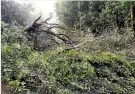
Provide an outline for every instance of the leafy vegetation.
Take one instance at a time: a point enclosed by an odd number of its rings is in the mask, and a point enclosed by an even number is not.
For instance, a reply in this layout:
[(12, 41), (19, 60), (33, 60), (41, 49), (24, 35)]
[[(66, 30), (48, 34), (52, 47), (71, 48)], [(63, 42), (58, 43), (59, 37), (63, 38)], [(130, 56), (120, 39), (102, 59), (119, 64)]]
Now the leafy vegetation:
[[(96, 2), (90, 2), (82, 1), (84, 2), (74, 1), (59, 1), (57, 4), (57, 12), (61, 22), (70, 28), (74, 28), (75, 29), (70, 31), (66, 30), (57, 30), (58, 32), (62, 32), (72, 38), (78, 44), (84, 43), (78, 47), (71, 49), (65, 50), (68, 46), (62, 43), (59, 45), (52, 45), (49, 49), (47, 45), (44, 50), (40, 51), (34, 49), (34, 42), (28, 40), (28, 33), (24, 29), (23, 25), (17, 28), (13, 27), (9, 27), (7, 22), (4, 20), (1, 21), (1, 35), (2, 35), (1, 39), (2, 45), (1, 49), (2, 59), (1, 61), (2, 91), (3, 94), (61, 94), (135, 94), (135, 60), (134, 35), (127, 19), (131, 19), (130, 18), (127, 12), (130, 12), (128, 6), (130, 2)], [(110, 12), (114, 12), (118, 10), (122, 12), (121, 16), (124, 16), (124, 27), (120, 27), (122, 29), (115, 29), (119, 26), (114, 26), (113, 29), (108, 26), (112, 26), (115, 22), (111, 22), (111, 20), (115, 21), (113, 16)], [(101, 24), (106, 27), (102, 30), (107, 32), (102, 33), (102, 36), (95, 37), (92, 32), (92, 30), (89, 31), (88, 27), (94, 27), (98, 28), (96, 24), (104, 22), (105, 21), (109, 24)], [(81, 24), (84, 26), (80, 28), (78, 12), (84, 15), (80, 15), (85, 20), (81, 20)], [(81, 28), (87, 28), (88, 30), (81, 32)], [(40, 43), (44, 43), (43, 39), (40, 36)], [(78, 10), (78, 5), (81, 5), (81, 10)], [(122, 35), (118, 32), (122, 30), (124, 32)], [(99, 9), (95, 7), (99, 5)], [(47, 42), (47, 36), (46, 39)]]

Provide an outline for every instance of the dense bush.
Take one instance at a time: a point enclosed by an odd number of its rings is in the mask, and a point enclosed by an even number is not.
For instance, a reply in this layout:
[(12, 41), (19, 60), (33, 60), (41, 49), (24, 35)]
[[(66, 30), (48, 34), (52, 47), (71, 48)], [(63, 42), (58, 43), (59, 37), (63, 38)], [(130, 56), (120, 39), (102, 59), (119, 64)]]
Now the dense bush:
[(54, 51), (50, 52), (50, 51), (44, 53), (35, 51), (30, 51), (28, 54), (28, 51), (24, 51), (22, 47), (17, 47), (20, 45), (15, 45), (9, 46), (5, 45), (3, 50), (2, 51), (2, 82), (8, 84), (14, 88), (14, 92), (22, 92), (27, 91), (28, 93), (28, 90), (36, 92), (42, 94), (45, 92), (48, 94), (56, 93), (59, 94), (63, 92), (67, 92), (70, 94), (71, 92), (86, 93), (113, 93), (111, 92), (118, 93), (135, 93), (134, 89), (135, 79), (135, 63), (130, 61), (125, 60), (124, 57), (112, 54), (113, 53), (103, 53), (99, 55), (98, 56), (83, 52), (76, 51), (74, 50), (67, 52), (58, 54), (59, 50)]

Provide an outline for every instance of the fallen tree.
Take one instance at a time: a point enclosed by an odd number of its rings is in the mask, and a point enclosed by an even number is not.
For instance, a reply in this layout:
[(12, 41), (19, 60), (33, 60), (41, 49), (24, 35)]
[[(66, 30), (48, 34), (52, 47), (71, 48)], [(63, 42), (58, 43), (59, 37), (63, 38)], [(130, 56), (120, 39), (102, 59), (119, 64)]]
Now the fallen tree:
[[(48, 23), (48, 22), (52, 17), (52, 16), (48, 18), (44, 21), (39, 23), (37, 22), (41, 17), (41, 16), (37, 18), (33, 23), (33, 24), (26, 29), (24, 30), (27, 31), (28, 35), (32, 37), (32, 38), (36, 38), (32, 35), (35, 34), (36, 36), (37, 33), (44, 32), (49, 36), (50, 36), (54, 43), (55, 42), (58, 46), (59, 44), (56, 39), (57, 38), (66, 44), (70, 45), (72, 48), (75, 44), (76, 43), (65, 34), (59, 33), (57, 34), (52, 31), (53, 28), (57, 28), (65, 30), (75, 30), (73, 29), (68, 29), (58, 24), (52, 23)], [(47, 29), (39, 28), (43, 25), (45, 25), (45, 28)]]
[[(93, 38), (95, 39), (85, 41), (79, 44), (77, 44), (65, 34), (58, 33), (58, 34), (53, 32), (52, 30), (53, 28), (57, 28), (67, 30), (75, 30), (73, 29), (68, 29), (64, 27), (59, 25), (60, 24), (50, 23), (46, 22), (50, 20), (52, 16), (46, 19), (45, 21), (38, 23), (37, 22), (41, 17), (42, 16), (39, 17), (35, 20), (31, 26), (26, 29), (28, 32), (28, 33), (32, 31), (33, 32), (31, 33), (44, 32), (49, 36), (49, 38), (50, 36), (53, 41), (54, 42), (58, 45), (60, 45), (55, 38), (55, 37), (59, 39), (66, 44), (70, 45), (70, 47), (69, 47), (65, 49), (64, 49), (60, 52), (59, 53), (67, 51), (81, 47), (83, 45), (84, 45), (89, 42), (96, 40), (100, 38), (101, 38), (103, 37)], [(42, 26), (44, 23), (50, 26), (51, 27), (45, 27), (48, 29), (44, 30), (45, 29), (38, 30), (40, 26)], [(31, 31), (29, 31), (30, 29)]]

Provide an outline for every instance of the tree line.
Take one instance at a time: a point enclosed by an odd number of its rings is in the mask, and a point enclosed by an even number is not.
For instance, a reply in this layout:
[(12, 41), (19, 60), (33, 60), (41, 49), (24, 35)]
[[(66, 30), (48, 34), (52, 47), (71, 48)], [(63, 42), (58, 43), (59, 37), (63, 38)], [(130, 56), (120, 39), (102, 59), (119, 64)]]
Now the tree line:
[[(77, 29), (82, 30), (85, 28), (91, 28), (92, 32), (98, 34), (98, 35), (104, 33), (104, 32), (108, 32), (114, 29), (116, 29), (121, 33), (125, 32), (124, 31), (124, 28), (128, 28), (126, 27), (132, 28), (133, 32), (135, 32), (135, 2), (133, 1), (100, 1), (102, 2), (96, 1), (63, 1), (59, 0), (56, 5), (56, 12), (61, 23), (68, 27), (69, 27)], [(135, 34), (134, 35), (135, 37)]]

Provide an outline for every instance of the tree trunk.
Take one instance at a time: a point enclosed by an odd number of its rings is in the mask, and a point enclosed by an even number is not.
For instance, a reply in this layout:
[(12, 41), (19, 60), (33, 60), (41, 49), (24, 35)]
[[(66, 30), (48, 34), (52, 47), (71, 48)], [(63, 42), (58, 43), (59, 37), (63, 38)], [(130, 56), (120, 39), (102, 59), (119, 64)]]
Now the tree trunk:
[(130, 6), (131, 18), (131, 27), (133, 31), (134, 37), (135, 39), (135, 5), (132, 1)]

